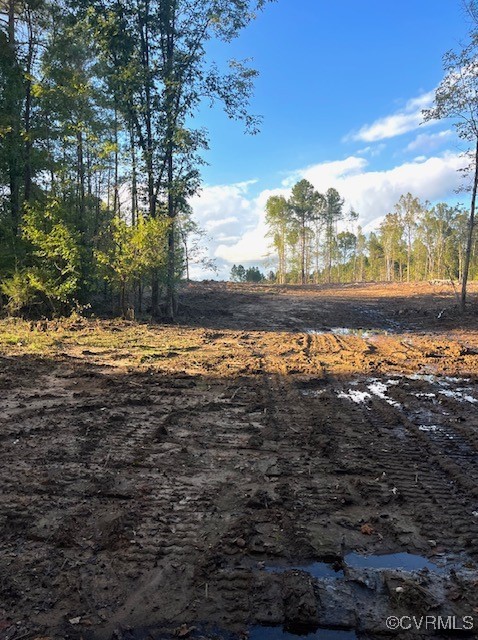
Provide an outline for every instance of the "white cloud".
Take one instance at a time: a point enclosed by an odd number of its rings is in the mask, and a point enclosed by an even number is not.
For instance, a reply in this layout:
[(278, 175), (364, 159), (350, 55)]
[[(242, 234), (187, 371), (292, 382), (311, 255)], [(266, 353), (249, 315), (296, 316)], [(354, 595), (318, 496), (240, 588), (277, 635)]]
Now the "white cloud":
[(420, 158), (415, 161), (407, 162), (391, 169), (379, 171), (367, 171), (366, 165), (361, 164), (361, 170), (350, 174), (339, 172), (331, 176), (330, 167), (331, 163), (323, 163), (304, 169), (301, 174), (318, 189), (322, 191), (330, 186), (335, 187), (346, 200), (346, 207), (352, 207), (360, 214), (360, 223), (364, 226), (371, 223), (377, 218), (391, 211), (401, 195), (410, 192), (421, 199), (435, 200), (447, 198), (460, 183), (461, 177), (458, 171), (466, 162), (461, 155), (448, 153), (440, 157)]
[[(319, 191), (323, 192), (334, 186), (345, 199), (345, 211), (352, 207), (360, 214), (359, 222), (366, 231), (375, 228), (386, 213), (390, 212), (402, 194), (409, 192), (423, 200), (434, 201), (449, 198), (462, 180), (458, 170), (467, 163), (459, 154), (447, 153), (441, 156), (429, 157), (420, 156), (413, 160), (383, 171), (369, 171), (367, 159), (352, 156), (340, 161), (324, 162), (295, 171), (284, 181), (282, 188), (264, 190), (256, 196), (250, 195), (250, 183), (207, 187), (192, 201), (195, 216), (201, 226), (209, 230), (212, 237), (208, 247), (210, 257), (217, 258), (220, 278), (227, 278), (233, 263), (263, 265), (266, 257), (270, 252), (270, 239), (266, 237), (265, 206), (268, 198), (272, 195), (289, 196), (292, 185), (302, 178), (308, 179)], [(196, 268), (191, 272), (197, 277), (211, 278), (211, 274)]]
[(423, 121), (422, 110), (428, 108), (432, 103), (436, 92), (430, 91), (408, 101), (403, 108), (395, 113), (376, 120), (371, 124), (365, 125), (357, 132), (351, 132), (344, 139), (349, 140), (368, 142), (374, 142), (395, 137), (416, 129), (421, 125), (426, 127), (434, 123), (432, 121), (424, 123)]
[(265, 220), (265, 208), (268, 198), (274, 195), (283, 195), (289, 197), (290, 189), (279, 189), (270, 190), (263, 190), (257, 197), (250, 200), (251, 213), (255, 216), (255, 224), (250, 228), (244, 231), (239, 240), (233, 243), (227, 243), (223, 240), (216, 248), (214, 253), (215, 257), (224, 260), (230, 264), (237, 263), (249, 264), (252, 263), (262, 263), (270, 252), (269, 244), (270, 240), (266, 237), (267, 231), (267, 226)]
[(409, 143), (405, 149), (406, 152), (417, 152), (415, 151), (429, 152), (439, 148), (444, 143), (448, 141), (450, 137), (454, 134), (452, 130), (446, 130), (431, 134), (422, 133), (424, 134), (418, 134), (414, 140)]
[(211, 219), (213, 220), (206, 220), (205, 224), (205, 228), (208, 232), (228, 225), (233, 224), (238, 222), (238, 218), (235, 216), (230, 216), (223, 219), (217, 220)]
[[(326, 162), (293, 172), (290, 176), (283, 180), (282, 184), (286, 187), (292, 187), (294, 183), (303, 178), (310, 180), (319, 191), (325, 191), (329, 187), (334, 185), (330, 184), (338, 178), (343, 178), (361, 174), (369, 162), (366, 159), (354, 156), (350, 156), (343, 160)], [(314, 178), (318, 179), (321, 184), (316, 184), (311, 177), (311, 171)]]
[(376, 157), (380, 155), (382, 151), (386, 148), (386, 144), (384, 143), (379, 143), (381, 144), (374, 145), (370, 145), (364, 148), (358, 150), (355, 152), (359, 155), (369, 155), (372, 157)]
[[(229, 185), (205, 186), (190, 202), (194, 212), (194, 217), (200, 226), (205, 229), (210, 239), (207, 244), (208, 256), (216, 259), (220, 278), (228, 278), (232, 263), (253, 264), (261, 264), (269, 251), (268, 246), (269, 242), (266, 237), (265, 206), (269, 196), (282, 193), (288, 195), (288, 189), (263, 190), (257, 197), (250, 196), (250, 189), (256, 180)], [(206, 272), (198, 266), (191, 265), (191, 277), (206, 278), (212, 277), (211, 272)]]
[(230, 222), (233, 218), (241, 222), (242, 225), (248, 222), (248, 216), (250, 212), (250, 201), (246, 196), (249, 186), (256, 181), (249, 181), (230, 185), (208, 186), (204, 187), (200, 192), (191, 199), (191, 204), (194, 210), (196, 219), (201, 226), (212, 229), (216, 226)]
[(229, 263), (241, 263), (262, 262), (268, 253), (268, 242), (266, 238), (267, 228), (263, 212), (258, 212), (258, 220), (255, 228), (245, 232), (239, 240), (232, 245), (220, 244), (215, 251), (215, 257), (222, 259)]

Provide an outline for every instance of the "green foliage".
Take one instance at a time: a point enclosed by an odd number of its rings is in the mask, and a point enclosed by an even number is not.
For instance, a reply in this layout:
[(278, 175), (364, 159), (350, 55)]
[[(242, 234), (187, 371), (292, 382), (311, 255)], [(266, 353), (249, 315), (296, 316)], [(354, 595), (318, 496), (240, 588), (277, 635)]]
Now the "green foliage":
[(22, 269), (15, 272), (13, 276), (7, 280), (3, 288), (3, 293), (9, 297), (9, 309), (19, 312), (28, 307), (36, 307), (39, 313), (60, 313), (72, 308), (76, 305), (81, 276), (81, 257), (80, 236), (76, 230), (65, 222), (61, 201), (52, 198), (42, 208), (38, 203), (28, 208), (23, 216), (22, 235), (29, 248), (29, 264)]
[(243, 265), (236, 266), (235, 263), (231, 269), (230, 279), (234, 282), (246, 282), (257, 283), (261, 282), (265, 280), (264, 274), (260, 271), (258, 267), (253, 266), (246, 269)]
[(278, 271), (277, 278), (280, 284), (285, 282), (287, 267), (287, 250), (290, 220), (290, 209), (289, 204), (284, 196), (272, 196), (267, 200), (266, 207), (266, 223), (269, 228), (267, 235), (273, 239), (273, 244), (277, 252), (278, 258)]
[(170, 223), (167, 219), (155, 218), (147, 219), (143, 216), (139, 216), (136, 225), (132, 226), (119, 217), (114, 218), (104, 235), (100, 246), (94, 253), (101, 272), (106, 280), (121, 294), (121, 305), (124, 314), (128, 289), (145, 275), (164, 266), (166, 261), (166, 236)]
[(10, 214), (7, 208), (7, 203), (3, 201), (3, 208), (1, 203), (0, 206), (0, 274), (8, 275), (14, 272), (17, 249), (17, 240), (14, 232), (12, 228)]
[(324, 203), (324, 197), (316, 191), (311, 183), (304, 179), (293, 185), (291, 196), (288, 203), (290, 209), (292, 222), (297, 226), (301, 238), (304, 238), (311, 225), (319, 216)]
[[(247, 130), (252, 133), (257, 132), (258, 118), (249, 114), (249, 104), (256, 72), (243, 61), (230, 60), (226, 73), (208, 61), (207, 42), (212, 39), (230, 42), (254, 17), (254, 12), (265, 4), (264, 0), (242, 0), (236, 3), (225, 0), (204, 0), (192, 3), (187, 0), (166, 0), (162, 2), (146, 3), (135, 0), (128, 2), (113, 0), (80, 0), (77, 18), (83, 21), (92, 35), (103, 70), (103, 77), (113, 98), (115, 113), (125, 121), (130, 138), (136, 140), (144, 171), (148, 214), (153, 219), (161, 211), (173, 222), (183, 211), (189, 197), (196, 193), (200, 185), (200, 168), (203, 163), (202, 153), (208, 146), (207, 131), (192, 128), (193, 118), (204, 99), (222, 104), (228, 117), (243, 121)], [(172, 319), (176, 306), (175, 286), (177, 269), (176, 263), (178, 236), (172, 224), (169, 231), (166, 281), (167, 313)], [(157, 293), (159, 281), (153, 283), (152, 308), (158, 307)]]
[(253, 266), (254, 267), (249, 267), (245, 272), (245, 281), (248, 282), (258, 283), (261, 282), (265, 280), (265, 276), (264, 275), (258, 268)]
[(444, 57), (444, 66), (445, 76), (437, 88), (435, 94), (435, 103), (433, 107), (424, 111), (424, 116), (426, 121), (437, 119), (452, 118), (456, 131), (460, 138), (474, 143), (478, 137), (478, 105), (476, 99), (478, 88), (478, 33), (474, 32), (470, 42), (460, 52), (448, 51)]
[[(38, 286), (38, 281), (32, 270), (17, 271), (9, 278), (6, 279), (0, 286), (0, 291), (8, 298), (7, 309), (11, 315), (25, 314), (28, 315), (36, 315), (36, 310), (42, 303), (40, 297), (42, 288)], [(41, 315), (41, 309), (39, 315)]]

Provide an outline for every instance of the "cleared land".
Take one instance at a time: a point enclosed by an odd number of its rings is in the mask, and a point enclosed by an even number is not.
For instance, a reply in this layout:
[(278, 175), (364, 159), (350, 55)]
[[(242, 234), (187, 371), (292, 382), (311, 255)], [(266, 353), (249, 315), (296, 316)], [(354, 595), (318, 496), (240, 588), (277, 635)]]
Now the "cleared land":
[[(327, 287), (255, 287), (213, 284), (192, 285), (184, 291), (185, 317), (179, 326), (74, 319), (31, 326), (24, 321), (0, 321), (0, 528), (0, 638), (26, 638), (166, 638), (171, 637), (250, 638), (283, 637), (256, 625), (286, 627), (292, 632), (334, 627), (346, 630), (335, 637), (322, 630), (317, 637), (386, 638), (385, 618), (390, 615), (474, 616), (478, 628), (478, 319), (472, 314), (461, 320), (454, 309), (454, 291), (449, 285), (363, 285)], [(354, 553), (365, 554), (411, 553), (428, 565), (421, 571), (363, 568)], [(395, 638), (420, 637), (421, 632), (400, 630)], [(400, 557), (397, 566), (414, 560)]]

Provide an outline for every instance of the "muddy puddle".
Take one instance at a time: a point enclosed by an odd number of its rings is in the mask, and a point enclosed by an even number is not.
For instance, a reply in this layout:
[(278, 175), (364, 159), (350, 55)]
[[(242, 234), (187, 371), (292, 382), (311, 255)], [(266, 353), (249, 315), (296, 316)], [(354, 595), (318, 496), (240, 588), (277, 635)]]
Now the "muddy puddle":
[(338, 336), (345, 336), (358, 337), (364, 339), (369, 339), (369, 338), (381, 335), (389, 335), (390, 330), (382, 329), (356, 328), (352, 327), (325, 327), (321, 328), (306, 328), (305, 331), (308, 335), (325, 335), (330, 334)]
[(326, 389), (301, 389), (300, 391), (301, 395), (302, 395), (306, 397), (317, 397), (324, 394), (326, 391)]
[[(175, 629), (168, 631), (161, 627), (150, 626), (137, 629), (123, 630), (115, 634), (116, 638), (120, 637), (124, 640), (172, 640), (179, 637), (184, 637), (193, 640), (247, 640), (284, 640), (293, 640), (299, 638), (304, 638), (310, 640), (356, 640), (357, 636), (354, 631), (337, 629), (321, 628), (294, 632), (286, 629), (281, 626), (269, 626), (253, 625), (244, 633), (236, 634), (216, 627), (212, 628), (208, 626), (197, 625), (193, 626), (184, 625)], [(87, 640), (94, 640), (95, 636), (86, 633)]]
[[(345, 564), (349, 567), (355, 569), (392, 570), (396, 570), (402, 572), (408, 572), (421, 571), (425, 569), (437, 573), (445, 573), (446, 567), (441, 567), (422, 556), (404, 552), (391, 554), (375, 555), (364, 555), (352, 552), (346, 555), (344, 559)], [(453, 566), (457, 569), (457, 564)]]
[(291, 633), (283, 629), (275, 627), (266, 627), (256, 626), (251, 629), (247, 640), (292, 640), (299, 637), (306, 638), (310, 640), (355, 640), (357, 637), (356, 632), (344, 630), (320, 629), (313, 632), (304, 634), (297, 634)]
[(452, 446), (451, 454), (461, 465), (477, 457), (476, 449), (467, 441), (475, 432), (474, 422), (471, 421), (475, 407), (478, 403), (478, 392), (474, 380), (464, 377), (442, 376), (426, 373), (422, 374), (396, 374), (380, 377), (360, 377), (351, 379), (344, 383), (338, 380), (325, 383), (319, 380), (316, 386), (310, 384), (305, 388), (299, 388), (299, 393), (307, 400), (335, 397), (350, 405), (359, 408), (371, 416), (384, 411), (384, 405), (388, 405), (394, 416), (390, 429), (400, 440), (413, 438), (416, 430), (425, 435), (442, 449)]
[[(410, 399), (417, 398), (424, 402), (428, 401), (434, 404), (438, 404), (446, 398), (460, 403), (477, 404), (478, 400), (477, 393), (470, 379), (464, 378), (442, 377), (430, 374), (414, 374), (412, 375), (402, 375), (387, 379), (370, 378), (351, 380), (349, 388), (336, 391), (338, 397), (347, 399), (354, 403), (361, 404), (369, 402), (375, 398), (384, 401), (391, 406), (400, 409), (406, 404), (410, 404)], [(305, 395), (318, 395), (320, 391), (309, 389)], [(401, 402), (392, 396), (400, 394), (402, 397), (405, 393), (405, 402)], [(400, 391), (391, 394), (390, 390), (397, 386)], [(449, 415), (447, 411), (442, 411), (442, 415)]]
[[(374, 396), (379, 399), (384, 401), (388, 404), (397, 408), (401, 407), (401, 403), (389, 397), (388, 392), (389, 387), (398, 384), (398, 381), (393, 380), (381, 381), (375, 378), (370, 378), (365, 382), (366, 390), (361, 390), (354, 388), (349, 389), (345, 391), (338, 391), (337, 394), (339, 398), (346, 398), (357, 404), (361, 404), (371, 400)], [(351, 382), (352, 385), (359, 384), (356, 382)]]
[(263, 568), (266, 572), (279, 574), (291, 571), (304, 571), (317, 580), (336, 579), (342, 579), (346, 576), (343, 569), (387, 571), (396, 571), (402, 573), (416, 572), (425, 570), (438, 575), (443, 575), (452, 570), (456, 571), (465, 570), (464, 566), (459, 562), (448, 558), (441, 558), (439, 562), (434, 562), (424, 556), (405, 552), (401, 552), (386, 554), (363, 554), (355, 552), (350, 552), (344, 556), (343, 562), (328, 563), (324, 562), (301, 563), (290, 565), (267, 565)]

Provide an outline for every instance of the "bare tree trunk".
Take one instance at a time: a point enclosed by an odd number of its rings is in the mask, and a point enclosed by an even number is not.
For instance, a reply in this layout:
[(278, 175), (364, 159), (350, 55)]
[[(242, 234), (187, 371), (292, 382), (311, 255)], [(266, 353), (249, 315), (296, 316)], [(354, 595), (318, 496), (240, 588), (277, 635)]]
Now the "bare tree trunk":
[(318, 229), (316, 227), (315, 249), (315, 273), (314, 282), (315, 284), (319, 284), (319, 260), (320, 242), (320, 238)]
[(78, 203), (79, 225), (80, 232), (83, 234), (86, 226), (85, 215), (85, 172), (84, 163), (83, 140), (83, 135), (81, 130), (79, 129), (77, 133), (77, 161), (78, 183)]
[[(11, 224), (14, 239), (17, 236), (20, 222), (20, 176), (21, 176), (19, 156), (20, 132), (20, 105), (16, 92), (19, 88), (18, 84), (15, 79), (7, 94), (7, 111), (11, 121), (11, 129), (10, 136), (12, 140), (11, 145), (8, 170), (9, 178), (11, 218)], [(14, 0), (8, 0), (8, 25), (7, 29), (12, 69), (13, 74), (17, 71), (15, 20), (15, 5)], [(14, 74), (11, 78), (15, 78)]]
[(121, 311), (123, 318), (126, 317), (126, 286), (124, 280), (121, 285), (120, 297), (120, 301)]
[(176, 206), (176, 200), (174, 192), (174, 135), (176, 123), (175, 107), (174, 80), (174, 55), (176, 20), (176, 0), (168, 0), (168, 8), (167, 17), (165, 21), (167, 29), (165, 56), (167, 85), (166, 106), (167, 128), (167, 147), (166, 151), (167, 165), (167, 206), (170, 225), (168, 232), (168, 258), (166, 292), (166, 310), (168, 318), (174, 320), (177, 305), (175, 276), (176, 272), (175, 266), (176, 256), (175, 228)]
[(115, 142), (114, 161), (114, 183), (113, 187), (114, 191), (113, 196), (113, 212), (115, 216), (120, 215), (119, 194), (119, 161), (118, 138), (118, 113), (116, 103), (116, 99), (115, 97), (114, 118), (114, 138)]
[(154, 184), (153, 161), (152, 111), (151, 98), (151, 84), (149, 22), (149, 0), (147, 0), (144, 7), (144, 18), (139, 12), (139, 30), (141, 50), (141, 65), (142, 63), (145, 79), (144, 89), (145, 91), (145, 116), (146, 138), (144, 151), (147, 176), (148, 192), (149, 216), (156, 217), (156, 202)]
[(168, 214), (170, 225), (168, 232), (168, 256), (167, 277), (166, 300), (166, 310), (168, 318), (174, 319), (176, 311), (175, 271), (175, 220), (175, 215), (173, 193), (173, 169), (172, 142), (168, 160)]
[(107, 181), (107, 207), (108, 211), (110, 210), (111, 206), (111, 199), (110, 195), (111, 187), (111, 167), (109, 163), (108, 162)]
[(328, 224), (327, 235), (327, 260), (328, 278), (327, 278), (329, 285), (332, 280), (332, 254), (333, 232), (333, 222), (329, 220)]
[(131, 124), (130, 131), (130, 149), (131, 157), (132, 179), (131, 186), (132, 194), (131, 211), (132, 221), (132, 225), (136, 226), (138, 207), (138, 198), (137, 175), (135, 145), (134, 130)]
[(90, 204), (92, 197), (93, 190), (92, 183), (92, 166), (91, 149), (89, 144), (87, 140), (86, 145), (86, 174), (87, 194)]
[(188, 284), (190, 282), (189, 263), (189, 254), (188, 249), (187, 234), (182, 232), (184, 250), (185, 254), (185, 258), (186, 280)]
[(475, 148), (474, 177), (470, 211), (469, 226), (465, 258), (463, 268), (463, 273), (461, 295), (461, 312), (465, 312), (467, 292), (467, 286), (472, 249), (473, 246), (475, 209), (478, 184), (478, 139), (477, 137)]
[[(144, 76), (144, 121), (146, 132), (146, 137), (143, 136), (137, 119), (134, 120), (140, 140), (143, 152), (146, 167), (149, 217), (155, 218), (157, 214), (153, 160), (152, 112), (151, 87), (150, 48), (149, 15), (150, 1), (146, 0), (143, 9), (143, 14), (138, 10), (138, 26), (140, 42), (141, 60)], [(158, 313), (159, 303), (159, 276), (158, 272), (155, 268), (151, 275), (151, 309), (153, 317)]]
[(287, 266), (286, 241), (286, 234), (283, 226), (282, 225), (281, 234), (281, 245), (279, 255), (279, 265), (278, 284), (285, 284), (286, 280)]
[[(78, 228), (81, 238), (82, 246), (89, 254), (91, 250), (87, 237), (86, 202), (86, 188), (84, 154), (84, 148), (83, 133), (79, 127), (77, 134), (77, 181), (78, 195)], [(80, 300), (85, 295), (86, 285), (88, 279), (87, 266), (89, 258), (85, 255), (81, 258), (80, 267), (81, 274), (80, 295)]]
[(34, 48), (33, 39), (33, 29), (30, 10), (27, 8), (28, 49), (25, 79), (25, 112), (24, 116), (25, 134), (25, 155), (24, 178), (24, 198), (25, 202), (29, 202), (31, 197), (32, 175), (32, 169), (31, 152), (32, 148), (31, 141), (31, 88), (32, 84), (31, 77)]
[(305, 283), (305, 241), (306, 243), (305, 234), (305, 225), (303, 222), (301, 232), (301, 284), (304, 285)]

